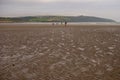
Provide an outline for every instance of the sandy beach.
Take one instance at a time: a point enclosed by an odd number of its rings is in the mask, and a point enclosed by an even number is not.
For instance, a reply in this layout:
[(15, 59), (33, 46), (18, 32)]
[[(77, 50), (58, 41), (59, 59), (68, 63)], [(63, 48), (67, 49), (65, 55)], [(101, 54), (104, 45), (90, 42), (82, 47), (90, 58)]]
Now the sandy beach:
[(67, 25), (66, 27), (63, 25), (59, 25), (51, 26), (53, 25), (27, 24), (4, 24), (0, 25), (0, 80), (120, 80), (120, 25)]

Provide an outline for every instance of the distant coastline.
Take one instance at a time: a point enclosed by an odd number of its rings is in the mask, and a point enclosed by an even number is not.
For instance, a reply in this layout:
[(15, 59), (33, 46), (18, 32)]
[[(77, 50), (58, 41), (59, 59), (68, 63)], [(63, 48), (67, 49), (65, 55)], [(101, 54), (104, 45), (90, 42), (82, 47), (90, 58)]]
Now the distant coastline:
[(21, 23), (28, 22), (66, 22), (64, 21), (71, 22), (117, 22), (115, 20), (104, 18), (97, 17), (91, 16), (27, 16), (25, 17), (0, 17), (0, 23), (12, 23), (19, 22), (17, 23), (23, 22)]

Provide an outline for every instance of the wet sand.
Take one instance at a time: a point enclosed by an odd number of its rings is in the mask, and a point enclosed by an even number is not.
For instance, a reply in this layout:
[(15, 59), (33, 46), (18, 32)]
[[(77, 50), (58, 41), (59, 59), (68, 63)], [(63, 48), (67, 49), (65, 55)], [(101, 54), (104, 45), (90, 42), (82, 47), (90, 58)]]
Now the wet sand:
[(30, 24), (11, 24), (9, 25), (0, 25), (0, 80), (120, 80), (120, 25), (68, 25), (67, 27), (59, 25), (54, 26), (50, 25)]

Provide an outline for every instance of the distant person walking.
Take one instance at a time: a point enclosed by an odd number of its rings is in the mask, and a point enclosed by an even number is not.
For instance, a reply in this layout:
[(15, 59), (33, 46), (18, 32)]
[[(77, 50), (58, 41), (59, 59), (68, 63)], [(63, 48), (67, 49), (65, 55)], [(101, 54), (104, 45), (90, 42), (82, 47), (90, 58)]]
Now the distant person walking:
[(65, 26), (67, 26), (67, 21), (65, 21)]
[(61, 22), (61, 26), (63, 24), (62, 20)]
[(55, 24), (53, 21), (52, 25), (54, 26)]

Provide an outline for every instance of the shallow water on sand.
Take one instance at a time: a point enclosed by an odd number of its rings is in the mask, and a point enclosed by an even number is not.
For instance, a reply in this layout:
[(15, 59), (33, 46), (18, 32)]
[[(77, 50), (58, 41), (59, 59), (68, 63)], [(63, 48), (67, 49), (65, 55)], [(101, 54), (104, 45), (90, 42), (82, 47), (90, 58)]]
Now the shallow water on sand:
[[(118, 22), (69, 22), (66, 24), (73, 25), (120, 25), (120, 23)], [(49, 25), (52, 25), (54, 23), (56, 25), (61, 25), (61, 22), (26, 22), (22, 23), (0, 23), (0, 25), (5, 25), (18, 24), (16, 25), (21, 24), (36, 24), (47, 25), (45, 24)], [(64, 23), (63, 21), (62, 26)]]

